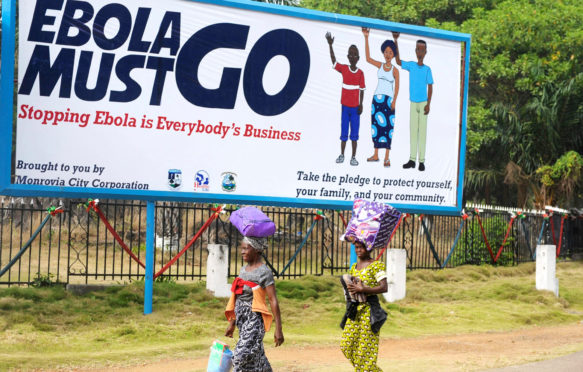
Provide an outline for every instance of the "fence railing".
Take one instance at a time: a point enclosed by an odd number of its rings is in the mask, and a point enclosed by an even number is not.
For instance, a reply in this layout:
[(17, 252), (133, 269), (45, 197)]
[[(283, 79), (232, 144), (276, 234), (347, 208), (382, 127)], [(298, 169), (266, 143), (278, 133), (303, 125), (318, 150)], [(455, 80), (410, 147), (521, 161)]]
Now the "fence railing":
[[(0, 271), (1, 285), (27, 285), (41, 280), (68, 283), (122, 282), (143, 279), (145, 270), (120, 245), (95, 211), (87, 207), (86, 200), (71, 199), (61, 200), (3, 198), (0, 202)], [(493, 264), (486, 240), (499, 265), (511, 265), (534, 260), (536, 243), (561, 245), (560, 257), (569, 257), (576, 253), (583, 253), (583, 219), (554, 215), (548, 218), (536, 211), (530, 211), (513, 220), (510, 211), (485, 207), (482, 211), (464, 216), (411, 215), (404, 218), (388, 247), (407, 249), (408, 269), (434, 269), (470, 264)], [(316, 220), (316, 210), (268, 207), (261, 208), (276, 223), (277, 233), (269, 239), (267, 258), (278, 274), (287, 266), (282, 278), (292, 278), (307, 275), (335, 275), (347, 270), (350, 262), (350, 244), (338, 240), (344, 231), (344, 222), (350, 219), (350, 211), (321, 211), (326, 218)], [(213, 213), (211, 205), (163, 202), (156, 204), (155, 272), (169, 262), (187, 244)], [(226, 244), (230, 251), (229, 275), (235, 277), (243, 264), (238, 248), (241, 235), (228, 221), (229, 215), (237, 206), (227, 206), (225, 210), (173, 265), (160, 276), (161, 280), (193, 280), (206, 278), (207, 244)], [(98, 204), (107, 221), (139, 261), (145, 262), (146, 203), (138, 201), (106, 200)], [(61, 206), (62, 213), (51, 215), (42, 229), (37, 229), (47, 216), (50, 201)]]

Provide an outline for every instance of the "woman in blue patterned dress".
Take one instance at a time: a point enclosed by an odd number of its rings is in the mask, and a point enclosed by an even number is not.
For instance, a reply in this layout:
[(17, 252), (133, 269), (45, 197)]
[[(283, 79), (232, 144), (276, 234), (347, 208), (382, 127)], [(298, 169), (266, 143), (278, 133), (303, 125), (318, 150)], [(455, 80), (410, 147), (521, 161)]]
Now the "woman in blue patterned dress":
[(385, 148), (385, 154), (383, 163), (385, 167), (390, 167), (389, 153), (391, 148), (395, 117), (395, 110), (397, 98), (399, 90), (399, 70), (393, 66), (391, 62), (395, 55), (396, 51), (396, 46), (394, 42), (390, 40), (385, 40), (381, 46), (381, 51), (385, 60), (384, 63), (371, 58), (368, 39), (370, 29), (362, 27), (362, 31), (365, 39), (365, 49), (367, 62), (378, 68), (377, 74), (378, 78), (378, 84), (373, 97), (371, 112), (371, 123), (372, 137), (374, 148), (374, 154), (366, 160), (369, 162), (374, 162), (379, 161), (378, 148)]
[(371, 258), (370, 253), (362, 242), (354, 242), (358, 262), (351, 266), (349, 273), (354, 279), (350, 282), (345, 283), (347, 291), (356, 299), (358, 293), (366, 295), (366, 302), (354, 302), (347, 298), (347, 311), (341, 323), (343, 330), (341, 345), (341, 350), (354, 367), (356, 372), (369, 372), (382, 371), (376, 364), (378, 355), (379, 337), (379, 330), (386, 320), (387, 313), (381, 308), (377, 295), (387, 291), (387, 282), (384, 262), (376, 261)]

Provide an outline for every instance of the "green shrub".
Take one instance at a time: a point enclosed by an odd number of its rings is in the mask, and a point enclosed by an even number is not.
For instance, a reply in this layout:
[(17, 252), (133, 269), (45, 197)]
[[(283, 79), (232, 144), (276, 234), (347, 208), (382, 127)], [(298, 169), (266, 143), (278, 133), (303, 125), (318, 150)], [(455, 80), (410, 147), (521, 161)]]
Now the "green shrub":
[[(483, 237), (477, 218), (474, 218), (470, 221), (466, 237), (469, 243), (469, 247), (465, 252), (457, 248), (452, 255), (451, 262), (457, 265), (468, 264), (476, 265), (493, 264), (489, 251)], [(489, 217), (487, 218), (482, 218), (482, 222), (486, 236), (495, 258), (504, 240), (508, 227), (508, 222), (498, 217)], [(512, 250), (514, 239), (511, 233), (504, 244), (504, 248), (496, 263), (497, 265), (506, 266), (511, 266), (514, 262), (514, 255)]]
[(35, 277), (34, 277), (32, 282), (31, 285), (32, 286), (36, 288), (45, 287), (50, 287), (56, 285), (61, 285), (61, 284), (58, 280), (54, 281), (55, 274), (46, 274), (36, 273)]

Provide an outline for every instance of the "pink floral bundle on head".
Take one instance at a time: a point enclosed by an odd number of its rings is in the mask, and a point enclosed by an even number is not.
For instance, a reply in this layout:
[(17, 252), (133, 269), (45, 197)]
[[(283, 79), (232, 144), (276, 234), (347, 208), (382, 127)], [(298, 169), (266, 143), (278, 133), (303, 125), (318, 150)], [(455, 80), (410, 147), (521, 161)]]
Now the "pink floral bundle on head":
[(377, 247), (382, 247), (387, 244), (393, 231), (396, 227), (401, 216), (401, 212), (387, 204), (363, 200), (364, 199), (355, 199), (353, 206), (353, 214), (351, 220), (349, 221), (345, 232), (340, 239), (354, 243), (358, 241), (364, 244), (367, 250), (370, 251)]

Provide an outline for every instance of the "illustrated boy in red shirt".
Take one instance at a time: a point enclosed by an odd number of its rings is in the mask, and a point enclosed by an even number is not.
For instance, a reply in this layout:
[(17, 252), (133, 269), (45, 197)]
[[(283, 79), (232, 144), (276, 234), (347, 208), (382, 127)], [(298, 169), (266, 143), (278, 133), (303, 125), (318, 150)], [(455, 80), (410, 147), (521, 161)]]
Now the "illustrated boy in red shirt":
[(343, 163), (345, 147), (350, 134), (350, 139), (352, 142), (352, 156), (350, 161), (350, 165), (357, 166), (358, 162), (355, 157), (359, 137), (360, 115), (363, 110), (363, 101), (365, 85), (365, 80), (363, 71), (356, 67), (359, 57), (359, 53), (358, 48), (354, 45), (350, 45), (347, 56), (350, 66), (337, 63), (332, 46), (334, 39), (329, 31), (325, 36), (329, 45), (330, 54), (334, 69), (342, 74), (343, 81), (341, 97), (342, 112), (341, 119), (341, 153), (335, 163)]

